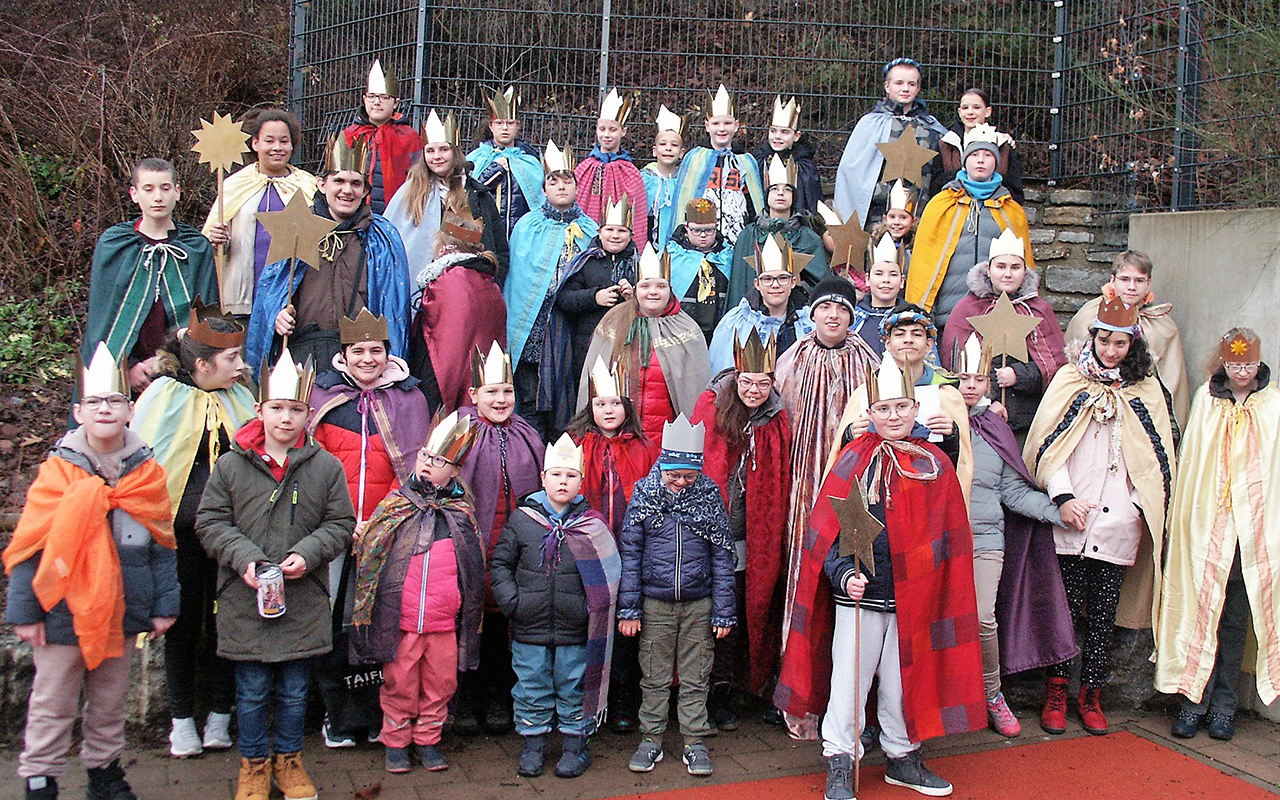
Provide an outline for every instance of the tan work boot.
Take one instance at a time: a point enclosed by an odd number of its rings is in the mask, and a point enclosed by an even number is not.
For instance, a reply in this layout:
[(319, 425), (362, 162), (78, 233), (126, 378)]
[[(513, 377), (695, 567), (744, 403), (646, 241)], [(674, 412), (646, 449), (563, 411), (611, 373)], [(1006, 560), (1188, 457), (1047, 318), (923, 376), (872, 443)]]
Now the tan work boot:
[(304, 769), (300, 752), (288, 754), (279, 754), (275, 755), (274, 773), (275, 781), (284, 796), (285, 800), (317, 800), (318, 791)]
[(268, 800), (270, 792), (271, 780), (271, 759), (252, 759), (242, 758), (238, 780), (235, 800)]

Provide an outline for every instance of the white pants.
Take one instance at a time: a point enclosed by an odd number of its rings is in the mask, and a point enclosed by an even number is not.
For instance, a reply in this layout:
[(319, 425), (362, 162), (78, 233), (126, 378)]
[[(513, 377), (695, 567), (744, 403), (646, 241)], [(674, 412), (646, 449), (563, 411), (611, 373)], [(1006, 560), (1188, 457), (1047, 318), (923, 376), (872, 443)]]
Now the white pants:
[[(903, 695), (896, 614), (837, 605), (832, 648), (832, 674), (830, 698), (822, 724), (823, 754), (827, 759), (836, 754), (853, 754), (862, 752), (859, 737), (866, 721), (865, 708), (873, 676), (879, 675), (877, 700), (881, 747), (888, 758), (902, 758), (921, 746), (908, 740), (903, 708)], [(856, 647), (854, 637), (855, 615), (860, 615), (860, 637)], [(858, 695), (853, 692), (855, 663), (859, 675)]]

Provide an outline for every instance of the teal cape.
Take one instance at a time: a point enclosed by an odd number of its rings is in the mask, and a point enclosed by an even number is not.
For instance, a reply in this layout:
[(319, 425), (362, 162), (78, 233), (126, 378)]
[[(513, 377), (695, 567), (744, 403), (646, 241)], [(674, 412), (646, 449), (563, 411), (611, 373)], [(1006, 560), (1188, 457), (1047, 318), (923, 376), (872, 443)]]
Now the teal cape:
[(727, 298), (728, 307), (732, 308), (738, 304), (752, 287), (757, 273), (745, 259), (755, 255), (755, 248), (763, 244), (770, 231), (782, 233), (783, 238), (791, 244), (793, 251), (813, 256), (806, 265), (800, 276), (801, 285), (812, 287), (830, 272), (825, 247), (819, 234), (794, 217), (785, 221), (762, 218), (746, 225), (740, 234), (734, 249)]
[(513, 369), (518, 365), (521, 354), (548, 294), (566, 241), (566, 231), (572, 224), (579, 228), (574, 238), (575, 252), (581, 251), (598, 231), (598, 225), (582, 212), (573, 222), (562, 222), (551, 219), (546, 212), (546, 204), (525, 214), (516, 224), (509, 241), (511, 268), (506, 280), (503, 293), (507, 308), (507, 337), (508, 351)]
[[(661, 250), (679, 225), (684, 223), (686, 206), (692, 200), (703, 196), (717, 162), (719, 152), (702, 146), (690, 150), (683, 158), (676, 180), (677, 187), (674, 201), (664, 209), (658, 219), (661, 234), (656, 247)], [(745, 153), (735, 155), (737, 165), (757, 213), (762, 213), (765, 208), (765, 194), (757, 163), (753, 157)]]
[[(709, 354), (712, 374), (716, 375), (724, 369), (735, 366), (733, 341), (736, 335), (739, 341), (745, 342), (752, 329), (757, 331), (763, 343), (767, 343), (770, 335), (778, 332), (785, 323), (782, 319), (767, 315), (764, 311), (754, 309), (745, 297), (734, 307), (729, 310), (717, 325), (709, 347)], [(815, 325), (810, 318), (808, 306), (797, 308), (797, 317), (793, 324), (794, 336), (798, 340), (815, 329)]]
[[(656, 163), (650, 163), (640, 170), (648, 200), (649, 213), (655, 222), (649, 233), (650, 240), (656, 242), (668, 242), (675, 230), (662, 232), (663, 215), (665, 210), (673, 205), (677, 187), (678, 173), (670, 177), (662, 177), (656, 170)], [(672, 219), (668, 214), (668, 222)]]
[[(510, 147), (498, 149), (491, 139), (483, 142), (466, 157), (472, 165), (471, 175), (478, 180), (481, 173), (493, 162), (501, 158), (507, 159), (508, 169), (518, 184), (528, 206), (532, 211), (540, 208), (545, 201), (543, 190), (544, 169), (539, 158), (515, 144)], [(498, 199), (498, 207), (502, 208), (502, 203)]]
[(730, 276), (730, 266), (733, 254), (731, 249), (725, 243), (716, 251), (705, 253), (684, 247), (673, 239), (665, 245), (671, 261), (671, 275), (670, 280), (673, 296), (683, 300), (697, 276), (705, 259), (724, 275), (727, 280)]

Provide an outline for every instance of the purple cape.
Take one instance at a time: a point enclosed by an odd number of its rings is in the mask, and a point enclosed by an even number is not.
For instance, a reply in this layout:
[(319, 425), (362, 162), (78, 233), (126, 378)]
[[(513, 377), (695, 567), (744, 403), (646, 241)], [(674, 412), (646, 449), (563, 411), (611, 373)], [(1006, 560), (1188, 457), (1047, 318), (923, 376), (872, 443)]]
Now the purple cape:
[[(479, 534), (486, 545), (486, 558), (490, 555), (497, 540), (492, 531), (498, 502), (503, 486), (503, 456), (500, 448), (498, 427), (480, 418), (475, 406), (466, 406), (458, 409), (458, 415), (478, 420), (478, 434), (474, 445), (461, 464), (459, 477), (470, 490), (475, 500), (475, 515)], [(517, 414), (513, 414), (504, 427), (508, 435), (505, 460), (512, 496), (516, 502), (525, 495), (541, 488), (541, 471), (545, 446), (535, 430)]]

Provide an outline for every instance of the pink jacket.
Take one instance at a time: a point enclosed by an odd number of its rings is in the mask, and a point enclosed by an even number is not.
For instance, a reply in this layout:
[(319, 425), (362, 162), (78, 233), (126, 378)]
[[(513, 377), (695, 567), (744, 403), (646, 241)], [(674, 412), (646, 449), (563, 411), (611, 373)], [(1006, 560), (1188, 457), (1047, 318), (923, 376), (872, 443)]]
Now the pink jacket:
[(1048, 481), (1047, 492), (1052, 499), (1067, 493), (1096, 506), (1090, 513), (1084, 531), (1069, 527), (1054, 527), (1056, 553), (1064, 555), (1080, 555), (1129, 567), (1134, 563), (1144, 529), (1140, 513), (1140, 497), (1130, 481), (1122, 450), (1117, 449), (1116, 471), (1112, 473), (1109, 469), (1113, 421), (1101, 423), (1090, 420), (1082, 438), (1063, 466)]
[(434, 541), (429, 550), (411, 557), (405, 577), (401, 598), (400, 630), (417, 633), (434, 633), (455, 631), (456, 619), (461, 607), (461, 596), (458, 583), (458, 573), (453, 540), (447, 537)]

